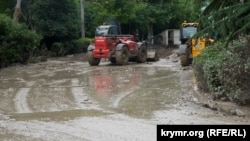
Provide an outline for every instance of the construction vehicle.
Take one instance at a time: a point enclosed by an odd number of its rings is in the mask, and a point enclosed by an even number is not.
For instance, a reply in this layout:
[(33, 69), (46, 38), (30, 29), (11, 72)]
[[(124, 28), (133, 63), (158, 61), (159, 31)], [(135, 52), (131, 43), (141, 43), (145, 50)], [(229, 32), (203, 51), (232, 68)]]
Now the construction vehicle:
[(202, 53), (202, 52), (209, 43), (215, 42), (211, 39), (210, 39), (203, 37), (194, 38), (194, 35), (197, 33), (198, 29), (199, 23), (195, 22), (191, 23), (185, 21), (181, 24), (180, 33), (180, 38), (181, 44), (179, 47), (179, 52), (181, 64), (183, 66), (187, 66), (191, 64), (192, 63), (192, 59)]
[(157, 47), (156, 47), (153, 45), (151, 45), (153, 44), (147, 41), (144, 41), (145, 45), (146, 43), (147, 49), (147, 61), (159, 61), (159, 55)]
[(96, 31), (94, 40), (88, 47), (88, 51), (87, 55), (89, 64), (93, 66), (99, 65), (101, 59), (103, 58), (107, 58), (113, 64), (122, 65), (126, 65), (130, 61), (135, 61), (139, 63), (143, 63), (146, 62), (147, 58), (147, 46), (146, 42), (141, 42), (139, 41), (137, 36), (133, 35), (121, 35), (118, 29), (118, 26), (114, 25), (101, 25), (96, 28)]

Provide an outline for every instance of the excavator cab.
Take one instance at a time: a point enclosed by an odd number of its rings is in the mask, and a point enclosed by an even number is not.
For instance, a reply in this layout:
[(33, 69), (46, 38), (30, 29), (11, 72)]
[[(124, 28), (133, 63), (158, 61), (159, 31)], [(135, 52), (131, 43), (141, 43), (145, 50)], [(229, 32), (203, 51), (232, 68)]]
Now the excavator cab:
[(180, 31), (180, 38), (181, 44), (185, 44), (187, 40), (188, 40), (194, 36), (197, 32), (198, 31), (198, 27), (199, 23), (188, 23), (185, 21), (184, 21), (181, 26)]
[(180, 33), (180, 38), (181, 44), (179, 47), (179, 53), (181, 61), (181, 65), (183, 66), (187, 66), (190, 64), (191, 64), (193, 58), (199, 55), (204, 50), (207, 45), (208, 44), (213, 42), (212, 40), (204, 37), (200, 37), (196, 38), (192, 37), (198, 32), (198, 29), (199, 23), (193, 22), (194, 23), (189, 23), (185, 21), (181, 24)]

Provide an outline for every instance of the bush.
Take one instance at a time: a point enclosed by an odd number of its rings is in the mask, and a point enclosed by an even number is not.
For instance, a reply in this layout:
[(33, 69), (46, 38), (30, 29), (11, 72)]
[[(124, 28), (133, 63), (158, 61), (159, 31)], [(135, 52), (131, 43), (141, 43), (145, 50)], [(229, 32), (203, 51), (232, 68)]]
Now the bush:
[(76, 43), (77, 48), (81, 48), (83, 52), (86, 52), (87, 50), (87, 48), (89, 45), (93, 40), (93, 38), (81, 38), (77, 40)]
[(12, 19), (4, 15), (0, 15), (0, 68), (5, 67), (13, 63), (21, 63), (26, 64), (36, 48), (39, 44), (41, 39), (41, 36), (32, 31), (28, 30), (26, 26), (25, 25), (17, 24), (13, 23)]
[(80, 39), (73, 41), (64, 43), (65, 47), (67, 51), (67, 54), (73, 54), (82, 53), (87, 51), (87, 48), (90, 43), (93, 39), (91, 38), (80, 38)]
[(80, 39), (72, 41), (66, 42), (54, 42), (51, 49), (52, 56), (62, 56), (70, 54), (74, 54), (86, 52), (87, 50), (87, 48), (90, 43), (93, 39), (91, 38), (80, 38)]
[(53, 54), (52, 56), (61, 56), (65, 55), (66, 51), (64, 48), (64, 44), (59, 42), (54, 42), (52, 46), (51, 51)]
[(222, 43), (218, 43), (206, 48), (203, 53), (194, 59), (193, 66), (198, 85), (199, 88), (204, 91), (208, 91), (212, 92), (215, 98), (222, 98), (220, 97), (226, 98), (230, 100), (238, 100), (245, 92), (249, 90), (248, 86), (250, 82), (250, 60), (246, 52), (246, 44), (242, 42), (234, 41), (234, 43), (228, 47), (224, 48)]

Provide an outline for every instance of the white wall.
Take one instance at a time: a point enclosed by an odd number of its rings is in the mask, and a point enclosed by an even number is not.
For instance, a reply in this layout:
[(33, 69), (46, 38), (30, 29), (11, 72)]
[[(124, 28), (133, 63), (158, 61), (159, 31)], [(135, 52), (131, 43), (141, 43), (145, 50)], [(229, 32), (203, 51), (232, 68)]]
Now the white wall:
[(176, 45), (177, 45), (181, 44), (180, 39), (180, 30), (178, 29), (169, 29), (164, 31), (160, 34), (162, 37), (162, 41), (160, 42), (164, 45), (168, 45), (168, 37), (169, 39), (168, 35), (170, 34), (170, 38), (174, 39), (173, 40), (173, 44)]
[(175, 29), (174, 32), (174, 45), (180, 45), (181, 44), (180, 39), (180, 30), (179, 29)]
[(162, 36), (162, 39), (161, 44), (166, 45), (168, 44), (168, 31), (167, 30), (163, 31), (160, 35)]

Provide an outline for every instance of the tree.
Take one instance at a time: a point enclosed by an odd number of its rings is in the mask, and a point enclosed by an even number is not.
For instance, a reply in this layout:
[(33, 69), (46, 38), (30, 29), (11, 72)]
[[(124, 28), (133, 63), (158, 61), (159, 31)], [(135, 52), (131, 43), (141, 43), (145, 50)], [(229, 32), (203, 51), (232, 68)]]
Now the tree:
[(80, 4), (81, 18), (81, 35), (84, 39), (85, 37), (85, 27), (84, 23), (85, 25), (84, 14), (84, 0), (80, 0)]
[(194, 0), (186, 1), (188, 0), (104, 0), (85, 0), (85, 18), (86, 36), (93, 37), (95, 32), (94, 31), (96, 27), (104, 22), (113, 20), (113, 22), (118, 21), (121, 28), (123, 34), (134, 34), (137, 30), (143, 39), (152, 37), (152, 35), (156, 35), (166, 29), (171, 28), (179, 28), (180, 24), (185, 20), (194, 21), (199, 18), (200, 13), (201, 15), (201, 10), (200, 10), (203, 5), (201, 5)]
[(13, 17), (14, 22), (16, 22), (17, 23), (19, 19), (19, 18), (22, 14), (21, 9), (21, 3), (22, 1), (21, 0), (17, 0), (14, 12)]
[(200, 20), (202, 24), (203, 30), (199, 33), (202, 34), (206, 32), (213, 31), (214, 33), (218, 33), (222, 38), (227, 40), (227, 45), (232, 39), (237, 38), (238, 35), (244, 33), (244, 34), (248, 34), (250, 29), (250, 20), (249, 16), (250, 10), (250, 2), (249, 0), (241, 1), (230, 0), (226, 1), (220, 1), (212, 0), (209, 4), (205, 9)]
[(0, 13), (6, 12), (4, 11), (8, 8), (10, 1), (9, 0), (1, 0), (0, 3)]
[[(165, 29), (164, 25), (166, 26), (169, 20), (172, 16), (170, 9), (171, 9), (170, 5), (166, 2), (171, 1), (169, 0), (162, 1), (158, 0), (158, 1), (151, 4), (147, 1), (129, 0), (106, 0), (108, 1), (96, 2), (91, 1), (86, 1), (85, 6), (86, 14), (85, 12), (86, 28), (93, 30), (91, 26), (96, 26), (111, 19), (115, 21), (119, 21), (121, 26), (123, 34), (129, 34), (134, 33), (137, 29), (144, 33), (148, 31), (148, 29), (152, 29), (156, 27), (158, 30), (155, 32), (159, 32), (159, 30)], [(156, 33), (150, 32), (151, 35)], [(93, 23), (90, 22), (95, 22)]]
[(51, 47), (54, 42), (63, 42), (72, 40), (78, 38), (80, 34), (80, 17), (78, 12), (77, 7), (75, 2), (71, 0), (62, 0), (59, 2), (56, 0), (38, 0), (34, 2), (33, 9), (33, 19), (35, 27), (37, 32), (42, 34), (43, 36), (43, 40), (46, 44), (48, 48), (52, 48)]

